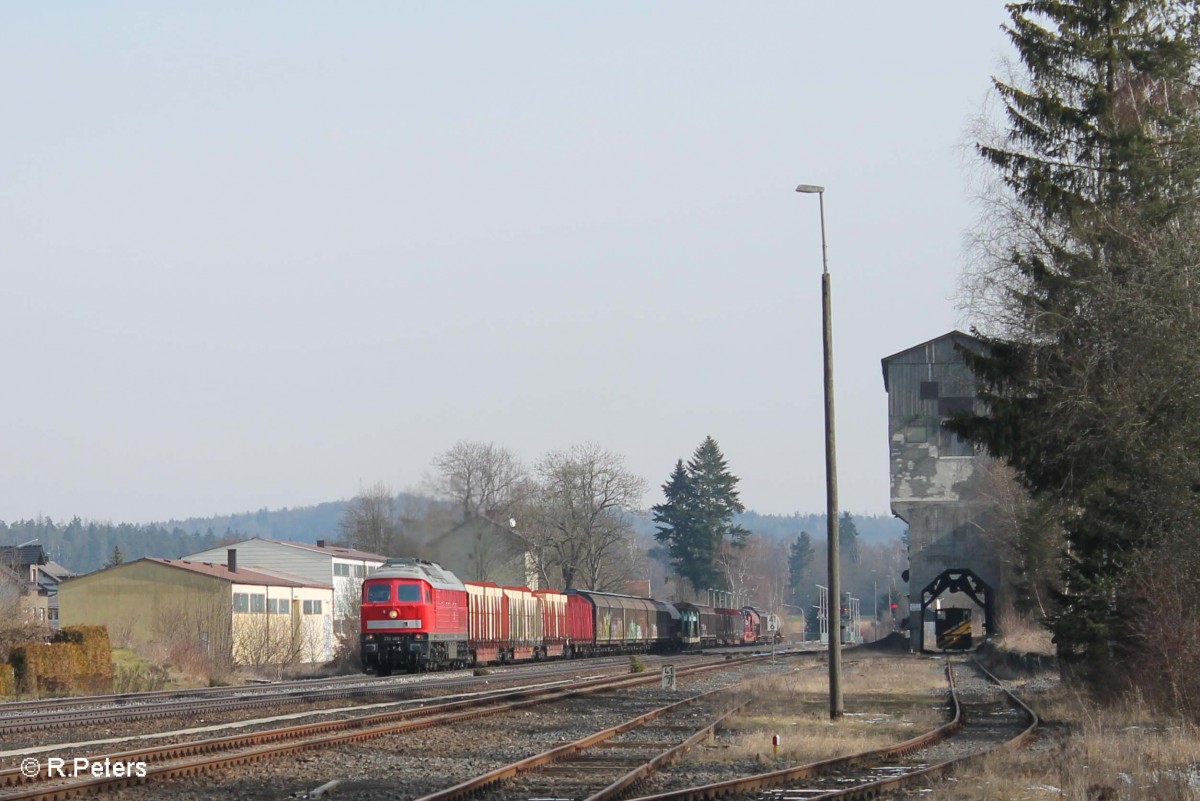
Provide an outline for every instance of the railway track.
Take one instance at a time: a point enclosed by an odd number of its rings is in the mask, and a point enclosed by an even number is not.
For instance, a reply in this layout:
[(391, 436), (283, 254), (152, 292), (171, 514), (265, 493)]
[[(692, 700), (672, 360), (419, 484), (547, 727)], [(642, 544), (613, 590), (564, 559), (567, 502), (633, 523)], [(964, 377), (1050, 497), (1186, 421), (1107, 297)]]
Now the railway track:
[[(503, 691), (492, 696), (333, 721), (265, 730), (247, 734), (87, 757), (89, 764), (144, 764), (143, 775), (65, 777), (51, 774), (50, 763), (37, 760), (37, 775), (22, 769), (0, 770), (0, 801), (51, 801), (180, 776), (190, 776), (221, 767), (244, 765), (297, 751), (330, 747), (505, 712), (570, 697), (660, 681), (656, 674), (625, 674), (578, 682), (567, 688), (560, 687)], [(677, 669), (678, 675), (691, 675), (729, 666), (727, 659)], [(751, 657), (738, 663), (742, 664), (765, 657)]]
[(949, 722), (926, 733), (893, 746), (717, 783), (641, 796), (633, 801), (696, 801), (711, 799), (753, 799), (757, 801), (796, 801), (873, 799), (886, 792), (925, 783), (996, 750), (1015, 747), (1027, 741), (1039, 722), (1035, 713), (981, 666), (975, 665), (975, 669), (986, 675), (996, 689), (989, 697), (965, 702), (958, 695), (953, 666), (946, 667), (951, 689), (953, 715)]
[(486, 773), (448, 789), (425, 796), (418, 801), (456, 801), (467, 798), (501, 801), (514, 798), (565, 798), (595, 801), (618, 798), (660, 765), (666, 764), (711, 734), (721, 722), (744, 707), (749, 701), (742, 701), (715, 713), (710, 707), (730, 692), (730, 688), (719, 688), (648, 712), (570, 743)]
[[(426, 691), (478, 684), (479, 678), (469, 675), (438, 677), (431, 674), (421, 681), (414, 676), (374, 679), (359, 677), (330, 684), (325, 679), (314, 682), (291, 682), (258, 686), (244, 686), (213, 694), (213, 690), (173, 691), (132, 696), (113, 695), (0, 704), (0, 737), (35, 732), (128, 722), (200, 717), (225, 712), (316, 704), (336, 700), (369, 701), (385, 698), (415, 697)], [(579, 663), (563, 662), (539, 666), (522, 666), (519, 673), (493, 674), (492, 682), (537, 680), (548, 676), (578, 673)], [(598, 669), (621, 669), (628, 663), (623, 660), (596, 660)]]
[(336, 676), (332, 677), (213, 687), (204, 687), (151, 691), (75, 696), (0, 702), (0, 715), (46, 712), (80, 707), (123, 706), (195, 698), (215, 698), (254, 692), (281, 691), (350, 683), (354, 681), (363, 682), (363, 677)]

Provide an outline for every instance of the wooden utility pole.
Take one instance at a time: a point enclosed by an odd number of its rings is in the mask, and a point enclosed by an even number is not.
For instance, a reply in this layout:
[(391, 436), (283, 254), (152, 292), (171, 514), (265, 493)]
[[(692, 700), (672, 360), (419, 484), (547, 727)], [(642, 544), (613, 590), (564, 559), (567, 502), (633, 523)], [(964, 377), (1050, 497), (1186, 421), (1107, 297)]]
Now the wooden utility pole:
[(842, 620), (841, 615), (840, 566), (834, 412), (832, 322), (831, 287), (828, 269), (823, 200), (824, 186), (803, 185), (797, 186), (797, 192), (819, 195), (822, 251), (822, 311), (825, 421), (826, 495), (828, 572), (830, 612), (837, 624), (829, 626), (829, 667), (830, 719), (837, 720), (844, 716), (841, 661)]

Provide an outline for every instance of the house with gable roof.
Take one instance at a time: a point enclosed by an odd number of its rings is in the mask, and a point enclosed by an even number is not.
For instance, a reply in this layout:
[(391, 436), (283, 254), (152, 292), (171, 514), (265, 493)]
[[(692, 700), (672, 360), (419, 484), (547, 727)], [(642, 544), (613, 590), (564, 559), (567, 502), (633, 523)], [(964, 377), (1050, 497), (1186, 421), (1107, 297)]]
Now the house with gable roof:
[(0, 599), (6, 611), (11, 607), (13, 614), (20, 614), (22, 624), (32, 624), (36, 626), (51, 626), (51, 590), (41, 583), (41, 568), (49, 562), (41, 545), (32, 543), (16, 546), (0, 546)]
[(60, 588), (60, 612), (62, 625), (105, 625), (114, 642), (136, 646), (155, 641), (176, 641), (196, 647), (209, 657), (231, 659), (237, 663), (257, 666), (326, 661), (333, 657), (333, 585), (266, 568), (240, 566), (233, 548), (224, 562), (157, 558), (147, 557), (62, 581)]
[(255, 537), (182, 557), (192, 561), (225, 563), (231, 551), (235, 551), (240, 564), (256, 569), (278, 570), (318, 584), (331, 586), (333, 591), (332, 619), (333, 631), (340, 636), (357, 636), (362, 581), (368, 574), (384, 564), (386, 556), (346, 547), (333, 545), (319, 539), (315, 544)]

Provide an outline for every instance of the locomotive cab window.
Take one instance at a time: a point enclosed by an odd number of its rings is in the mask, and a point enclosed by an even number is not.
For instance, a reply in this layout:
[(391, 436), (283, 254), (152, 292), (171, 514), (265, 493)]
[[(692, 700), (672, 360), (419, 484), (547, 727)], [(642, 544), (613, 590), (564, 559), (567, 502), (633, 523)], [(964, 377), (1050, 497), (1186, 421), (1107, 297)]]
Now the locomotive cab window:
[(389, 584), (372, 584), (367, 589), (367, 602), (378, 603), (387, 602), (391, 600), (391, 589)]
[(422, 598), (421, 587), (413, 584), (401, 584), (397, 586), (398, 596), (397, 600), (401, 602), (420, 602)]

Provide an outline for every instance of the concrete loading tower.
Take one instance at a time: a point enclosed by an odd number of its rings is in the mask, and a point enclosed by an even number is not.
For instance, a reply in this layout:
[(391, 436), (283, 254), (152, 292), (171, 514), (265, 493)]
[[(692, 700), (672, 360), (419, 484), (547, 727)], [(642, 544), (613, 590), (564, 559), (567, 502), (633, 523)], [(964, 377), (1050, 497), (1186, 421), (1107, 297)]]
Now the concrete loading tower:
[(891, 501), (892, 512), (908, 524), (909, 583), (908, 630), (913, 650), (967, 647), (995, 631), (993, 606), (1001, 578), (1000, 565), (986, 538), (985, 506), (978, 490), (980, 471), (988, 458), (941, 426), (955, 411), (982, 411), (974, 380), (960, 349), (982, 350), (982, 342), (957, 330), (881, 359), (885, 387), (888, 394)]

